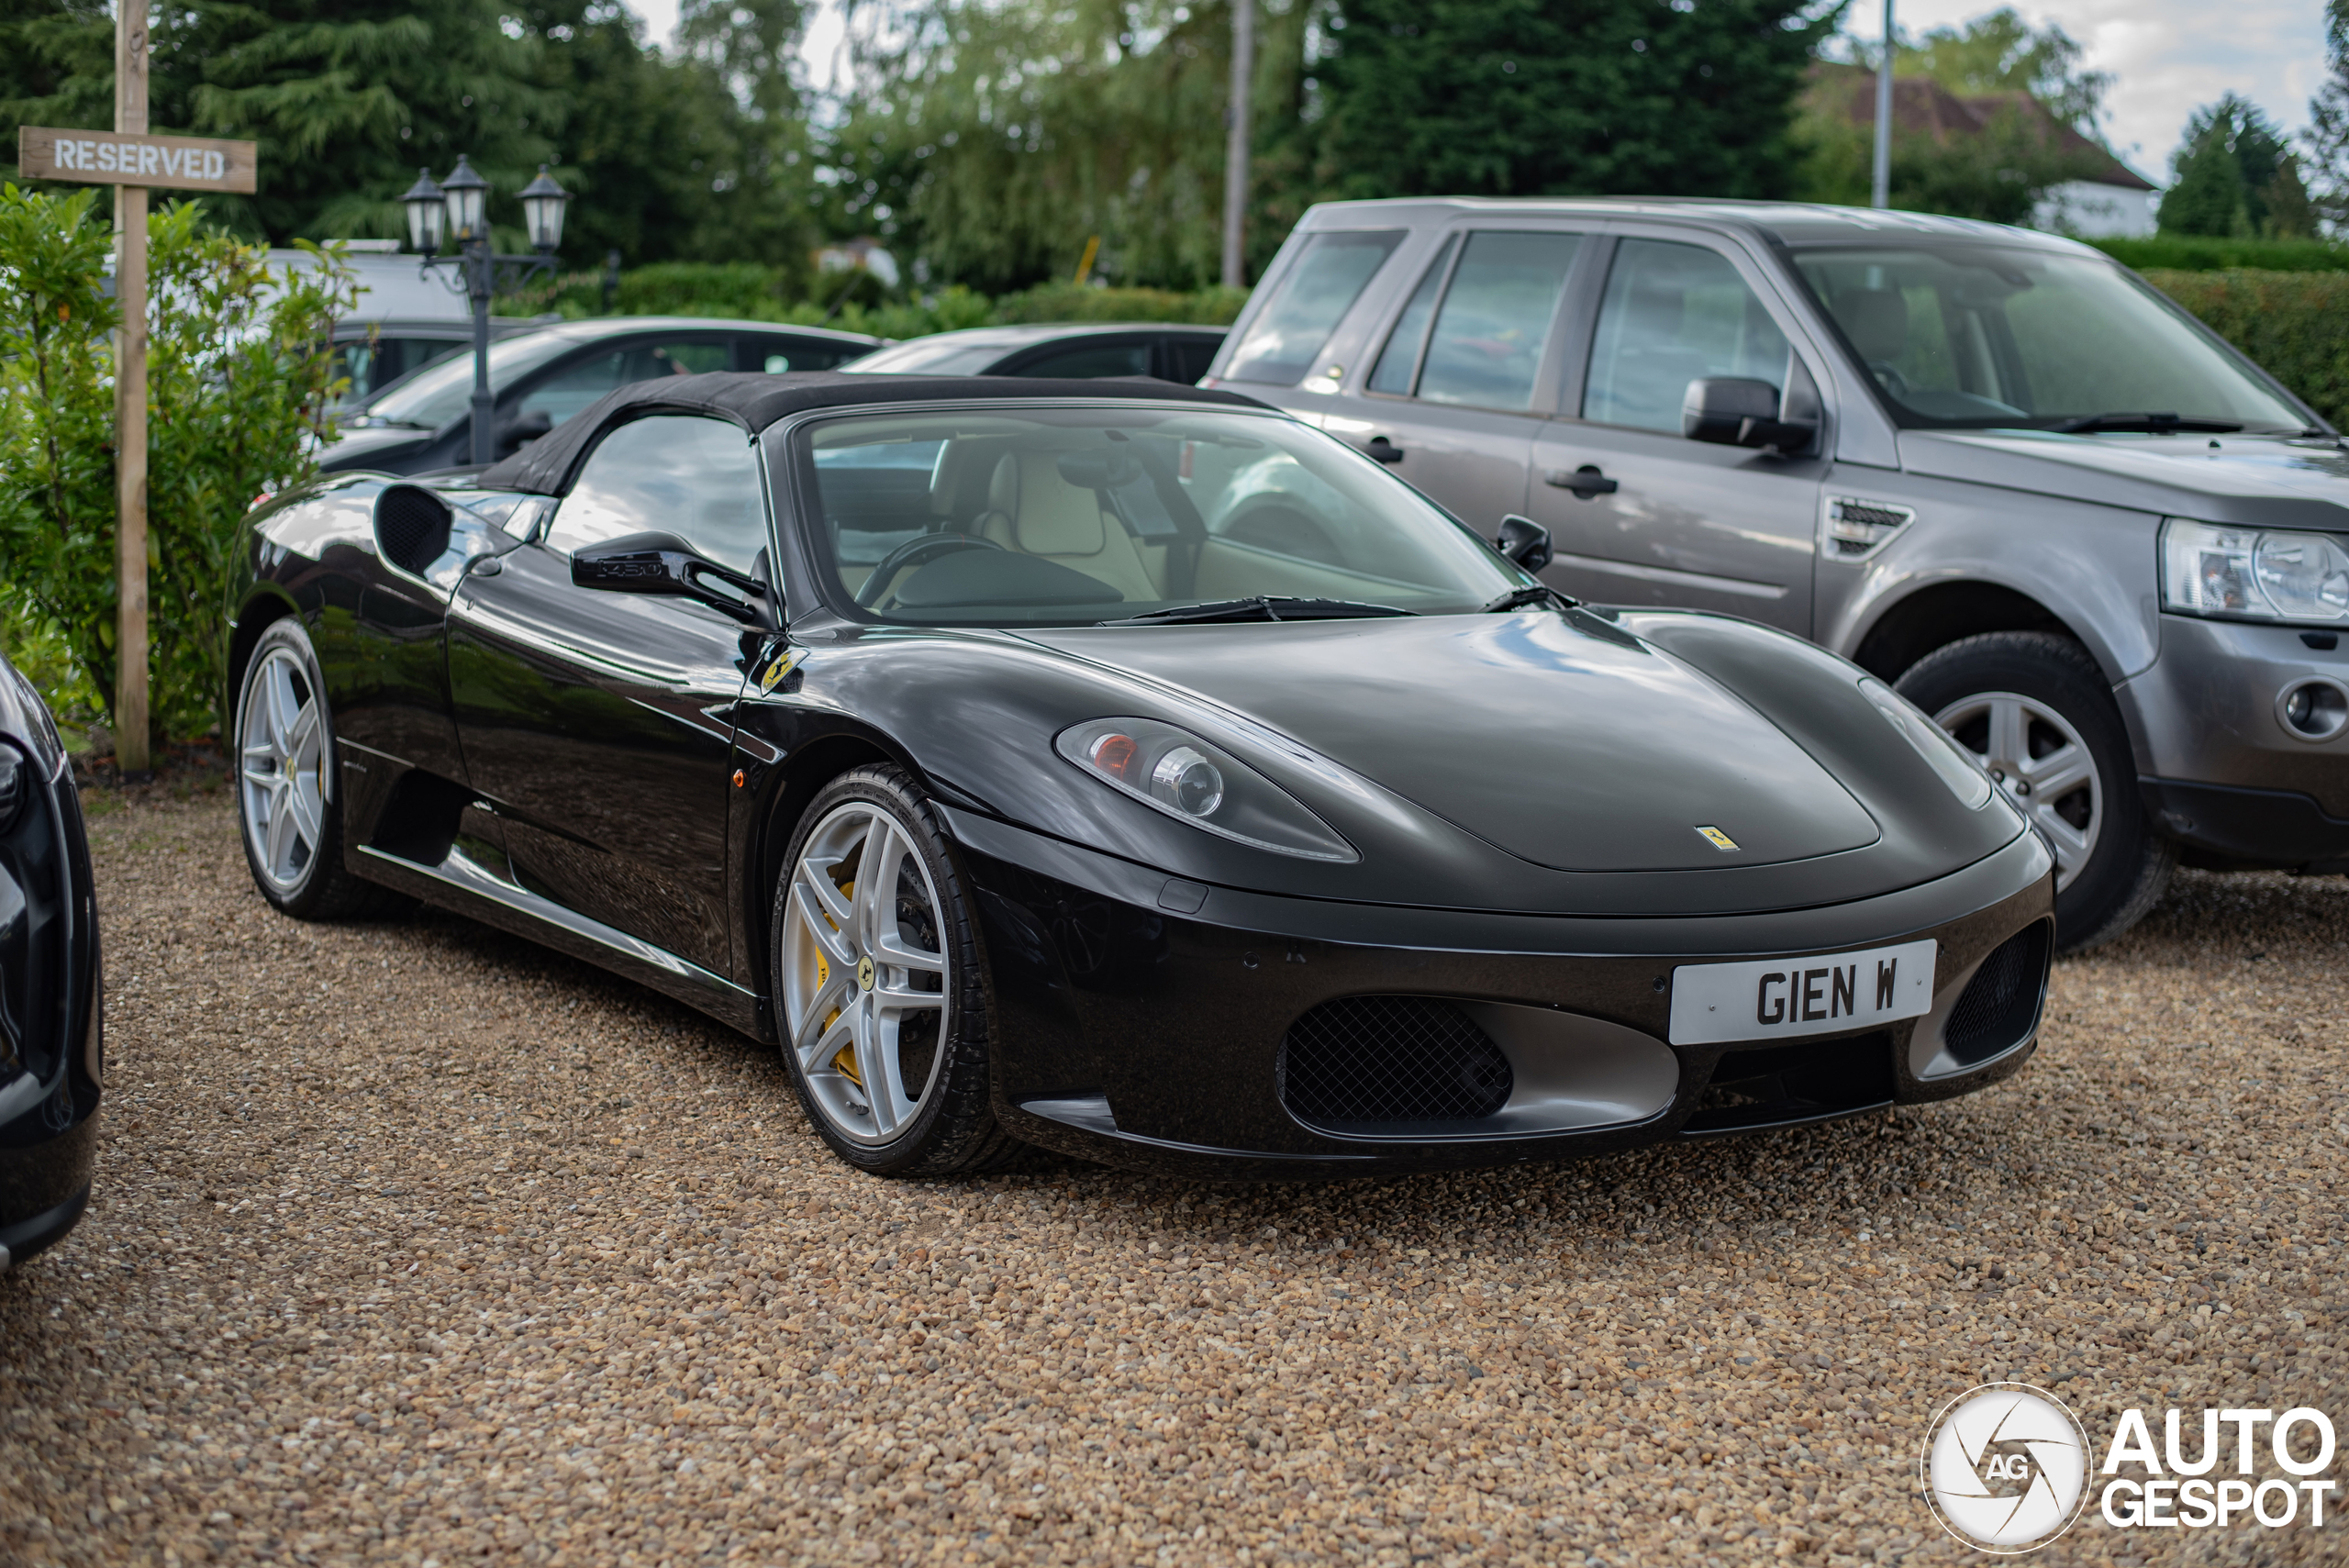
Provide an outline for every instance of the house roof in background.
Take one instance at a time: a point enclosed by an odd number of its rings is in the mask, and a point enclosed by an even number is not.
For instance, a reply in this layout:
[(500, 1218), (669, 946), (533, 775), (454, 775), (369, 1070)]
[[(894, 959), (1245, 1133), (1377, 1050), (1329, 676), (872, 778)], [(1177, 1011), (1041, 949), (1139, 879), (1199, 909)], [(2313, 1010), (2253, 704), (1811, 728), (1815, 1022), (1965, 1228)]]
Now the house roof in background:
[[(2110, 150), (2062, 121), (2028, 93), (2015, 90), (1979, 95), (1958, 95), (1929, 76), (1897, 76), (1894, 83), (1893, 125), (1897, 134), (1925, 137), (1941, 145), (1986, 134), (2000, 113), (2020, 113), (2056, 150), (2083, 155), (2084, 181), (2139, 192), (2160, 189), (2121, 161)], [(1853, 124), (1873, 129), (1876, 117), (1876, 76), (1873, 71), (1847, 64), (1819, 62), (1812, 67), (1813, 91), (1830, 110), (1840, 106)]]

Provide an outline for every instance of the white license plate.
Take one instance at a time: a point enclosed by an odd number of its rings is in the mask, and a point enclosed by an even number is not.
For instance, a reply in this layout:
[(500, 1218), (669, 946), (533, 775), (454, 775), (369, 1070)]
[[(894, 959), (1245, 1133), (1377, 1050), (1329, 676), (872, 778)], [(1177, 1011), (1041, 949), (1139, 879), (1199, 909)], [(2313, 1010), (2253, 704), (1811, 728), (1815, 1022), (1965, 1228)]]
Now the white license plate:
[(1857, 1029), (1922, 1015), (1931, 1009), (1937, 945), (1927, 940), (1883, 948), (1830, 955), (1676, 967), (1674, 971), (1668, 1040), (1676, 1046), (1795, 1038)]

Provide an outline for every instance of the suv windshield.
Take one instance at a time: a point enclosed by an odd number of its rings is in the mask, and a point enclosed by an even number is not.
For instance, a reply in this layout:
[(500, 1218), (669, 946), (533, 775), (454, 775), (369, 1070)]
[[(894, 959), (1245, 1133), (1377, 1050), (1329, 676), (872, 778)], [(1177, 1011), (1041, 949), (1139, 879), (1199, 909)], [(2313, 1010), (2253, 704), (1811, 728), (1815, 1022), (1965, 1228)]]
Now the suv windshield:
[[(423, 369), (368, 403), (362, 412), (371, 418), (435, 429), (467, 412), (473, 390), (474, 364), (470, 351)], [(493, 388), (504, 388), (515, 378), (537, 368), (578, 344), (578, 339), (563, 333), (536, 332), (495, 342), (488, 350), (489, 376)]]
[(2231, 421), (2254, 429), (2300, 429), (2308, 420), (2165, 302), (2114, 264), (2100, 260), (2001, 248), (1884, 248), (1798, 251), (1795, 264), (1898, 414), (1914, 425), (1976, 427), (2054, 426), (2103, 415), (2160, 413), (2188, 420)]
[[(1008, 626), (1085, 624), (1171, 611), (1219, 619), (1395, 612), (1465, 613), (1531, 583), (1408, 485), (1335, 439), (1282, 417), (1123, 406), (1113, 407), (963, 411), (839, 417), (810, 427), (794, 443), (820, 502), (819, 548), (843, 608), (896, 624)], [(1275, 615), (1241, 617), (1230, 603), (1272, 600)]]

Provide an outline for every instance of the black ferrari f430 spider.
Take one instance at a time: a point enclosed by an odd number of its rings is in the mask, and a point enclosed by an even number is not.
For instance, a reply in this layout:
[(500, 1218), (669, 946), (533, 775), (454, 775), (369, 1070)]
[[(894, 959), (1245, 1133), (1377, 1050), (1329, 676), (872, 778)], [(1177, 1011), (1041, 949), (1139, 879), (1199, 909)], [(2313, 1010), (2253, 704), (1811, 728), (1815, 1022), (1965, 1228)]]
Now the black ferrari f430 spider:
[(1133, 1168), (1224, 1175), (1329, 1175), (1544, 1158), (1797, 1123), (1961, 1094), (2015, 1072), (2033, 1048), (2051, 956), (2051, 857), (1965, 753), (1879, 681), (1796, 638), (1720, 615), (1580, 607), (1540, 584), (1546, 536), (1512, 517), (1490, 544), (1363, 455), (1246, 397), (1151, 383), (711, 373), (626, 387), (504, 463), (451, 479), (338, 473), (252, 512), (229, 651), (244, 840), (261, 892), (295, 917), (349, 916), (397, 894), (447, 906), (635, 977), (776, 1046), (812, 1125), (844, 1161), (883, 1173), (983, 1170), (1027, 1141)]

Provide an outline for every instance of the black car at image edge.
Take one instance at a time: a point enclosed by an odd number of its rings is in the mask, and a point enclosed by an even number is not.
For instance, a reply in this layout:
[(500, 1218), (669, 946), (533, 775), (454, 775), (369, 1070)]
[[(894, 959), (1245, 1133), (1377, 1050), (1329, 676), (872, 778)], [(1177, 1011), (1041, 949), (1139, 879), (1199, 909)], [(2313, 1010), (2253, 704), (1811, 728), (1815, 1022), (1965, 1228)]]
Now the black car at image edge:
[(102, 985), (93, 879), (80, 803), (70, 762), (42, 699), (20, 673), (0, 658), (0, 1271), (22, 1262), (61, 1240), (77, 1223), (90, 1197), (103, 1071)]
[(623, 388), (486, 473), (417, 482), (339, 474), (261, 506), (246, 521), (229, 651), (244, 841), (258, 889), (283, 912), (316, 919), (421, 897), (637, 978), (773, 1044), (811, 1124), (845, 1162), (891, 1175), (982, 1171), (1029, 1141), (1132, 1168), (1230, 1176), (1320, 1176), (1551, 1158), (1803, 1122), (1966, 1093), (2018, 1070), (2034, 1046), (2052, 947), (2053, 859), (1982, 771), (1918, 710), (1855, 666), (1784, 633), (1715, 614), (1582, 608), (1538, 582), (1547, 538), (1524, 518), (1491, 519), (1492, 545), (1359, 452), (1246, 396), (1147, 383), (713, 373)]

